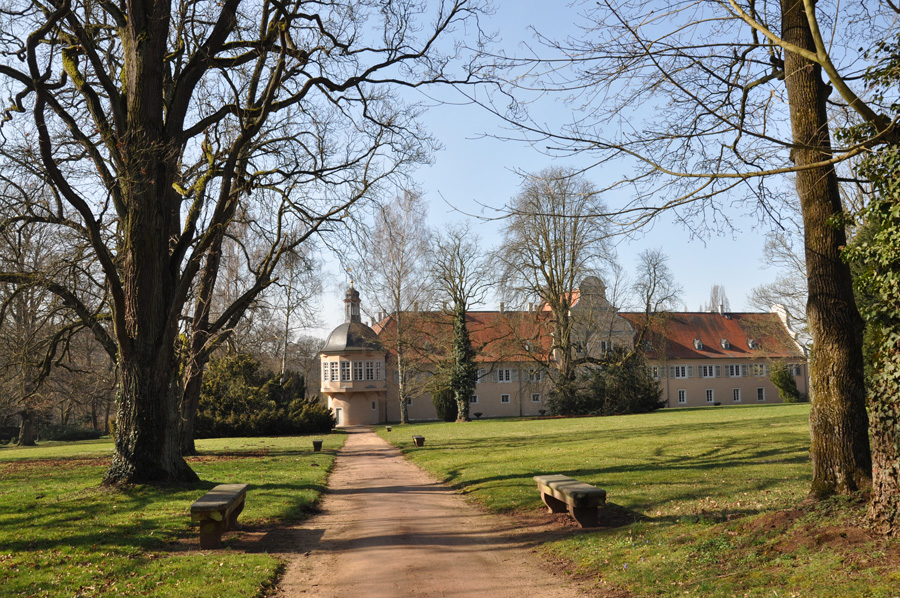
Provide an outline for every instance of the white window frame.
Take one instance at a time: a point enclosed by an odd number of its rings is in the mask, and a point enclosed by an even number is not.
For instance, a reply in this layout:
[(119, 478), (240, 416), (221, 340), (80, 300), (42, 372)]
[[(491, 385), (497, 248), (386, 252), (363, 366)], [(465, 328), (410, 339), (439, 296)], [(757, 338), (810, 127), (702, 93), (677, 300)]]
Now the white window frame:
[(329, 375), (329, 362), (323, 360), (322, 363), (322, 379), (324, 382), (328, 382), (330, 378)]
[(539, 403), (541, 402), (541, 394), (539, 393), (533, 393), (532, 392), (531, 397), (532, 402)]
[(340, 363), (340, 382), (352, 382), (351, 362), (342, 360)]
[(365, 380), (369, 381), (371, 380), (375, 380), (374, 369), (374, 361), (365, 361)]
[(685, 389), (679, 389), (677, 392), (677, 400), (678, 404), (686, 404), (687, 402), (686, 391)]
[(734, 378), (738, 378), (742, 377), (742, 369), (741, 364), (732, 364), (728, 366), (728, 376)]
[(364, 362), (360, 361), (353, 361), (353, 381), (362, 381), (364, 374)]
[(529, 371), (529, 382), (542, 382), (542, 370), (539, 368), (531, 368)]
[(476, 382), (477, 384), (481, 384), (485, 380), (486, 374), (487, 372), (485, 368), (479, 368), (477, 371), (477, 378)]
[(339, 381), (339, 361), (330, 361), (330, 381), (335, 382)]
[(478, 402), (478, 395), (470, 395), (469, 400), (469, 404), (477, 404)]
[(706, 403), (711, 404), (715, 402), (715, 397), (714, 390), (712, 389), (706, 389)]
[(651, 369), (651, 375), (653, 379), (660, 379), (660, 373), (661, 369), (660, 366), (651, 366), (650, 371)]
[(501, 368), (497, 370), (497, 379), (498, 383), (510, 383), (512, 380), (512, 368)]
[(375, 379), (379, 381), (384, 380), (384, 361), (375, 361), (374, 363), (375, 375)]
[(734, 404), (735, 403), (740, 403), (741, 401), (741, 389), (739, 388), (734, 388), (732, 394)]
[(501, 394), (500, 397), (500, 402), (503, 404), (509, 404), (511, 401), (511, 395), (509, 394)]
[(765, 388), (763, 387), (757, 387), (757, 401), (760, 402), (765, 402)]
[(706, 365), (698, 366), (698, 372), (702, 378), (716, 378), (721, 377), (722, 370), (721, 365), (713, 364), (711, 365)]
[(672, 369), (673, 375), (672, 377), (676, 379), (682, 379), (690, 377), (689, 375), (691, 372), (690, 370), (691, 366), (679, 365), (681, 366), (670, 366)]

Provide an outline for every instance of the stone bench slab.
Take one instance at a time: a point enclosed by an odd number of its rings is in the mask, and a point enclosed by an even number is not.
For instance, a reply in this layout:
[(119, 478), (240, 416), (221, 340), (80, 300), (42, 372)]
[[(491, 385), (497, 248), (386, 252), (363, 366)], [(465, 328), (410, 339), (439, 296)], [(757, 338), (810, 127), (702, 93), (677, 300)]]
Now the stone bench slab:
[(534, 476), (534, 480), (537, 484), (543, 501), (551, 513), (568, 512), (583, 527), (593, 527), (598, 525), (598, 507), (606, 503), (606, 491), (564, 475), (554, 474)]
[(191, 505), (191, 521), (200, 524), (200, 544), (202, 549), (211, 549), (221, 547), (221, 537), (224, 532), (235, 527), (238, 515), (243, 511), (248, 484), (222, 484), (216, 486)]

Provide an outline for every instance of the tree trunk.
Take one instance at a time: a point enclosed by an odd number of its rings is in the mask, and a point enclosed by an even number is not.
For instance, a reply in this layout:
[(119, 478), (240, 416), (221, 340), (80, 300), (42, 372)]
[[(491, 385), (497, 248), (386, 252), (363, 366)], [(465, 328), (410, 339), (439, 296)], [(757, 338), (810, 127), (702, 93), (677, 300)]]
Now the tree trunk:
[[(403, 357), (402, 352), (398, 351), (398, 396), (400, 411), (400, 423), (405, 424), (409, 423), (408, 414), (407, 394), (405, 380), (405, 363)], [(387, 371), (385, 371), (385, 375), (387, 375)]]
[(882, 366), (873, 386), (871, 416), (873, 472), (873, 491), (867, 515), (868, 523), (875, 532), (888, 536), (900, 536), (900, 457), (900, 431), (897, 424), (900, 419), (900, 385), (897, 378), (900, 371), (900, 343), (893, 341), (893, 347), (882, 347), (878, 365)]
[(20, 412), (21, 421), (18, 435), (17, 446), (35, 446), (34, 411), (27, 409)]
[(179, 432), (181, 452), (183, 456), (196, 455), (195, 438), (195, 429), (204, 371), (209, 359), (205, 354), (197, 357), (189, 356), (185, 369), (185, 381), (180, 410), (180, 432)]
[(194, 481), (199, 479), (182, 458), (178, 437), (178, 415), (173, 372), (171, 367), (157, 368), (145, 363), (123, 363), (121, 369), (114, 456), (103, 484), (136, 483), (168, 483)]
[(114, 299), (115, 332), (119, 351), (119, 380), (115, 453), (104, 483), (167, 483), (197, 480), (196, 476), (181, 456), (179, 440), (179, 416), (177, 402), (175, 344), (178, 318), (184, 299), (177, 296), (179, 264), (170, 263), (170, 242), (179, 231), (181, 198), (172, 189), (174, 174), (177, 170), (177, 142), (166, 135), (163, 119), (164, 66), (171, 5), (165, 2), (136, 0), (131, 3), (127, 28), (123, 36), (125, 59), (123, 66), (123, 84), (125, 88), (127, 131), (124, 135), (118, 179), (121, 191), (119, 268), (122, 294)]
[[(804, 223), (808, 286), (808, 321), (814, 347), (810, 367), (812, 409), (810, 414), (811, 454), (814, 469), (811, 495), (821, 497), (836, 493), (851, 493), (871, 485), (871, 461), (866, 410), (862, 348), (863, 323), (855, 303), (850, 270), (841, 257), (841, 250), (847, 241), (841, 220), (842, 209), (837, 178), (833, 166), (799, 170), (795, 176)], [(792, 159), (798, 167), (830, 159), (831, 153), (825, 101), (831, 89), (822, 80), (820, 67), (790, 52), (785, 52), (785, 82), (788, 95), (793, 139)], [(787, 42), (814, 52), (814, 42), (801, 0), (782, 0), (782, 36)]]

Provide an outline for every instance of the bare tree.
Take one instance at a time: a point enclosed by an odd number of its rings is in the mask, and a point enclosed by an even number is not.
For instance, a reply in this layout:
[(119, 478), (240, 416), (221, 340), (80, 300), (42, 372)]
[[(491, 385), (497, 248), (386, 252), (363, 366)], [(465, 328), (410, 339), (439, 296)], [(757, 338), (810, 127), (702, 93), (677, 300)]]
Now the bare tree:
[(571, 312), (577, 286), (586, 276), (598, 274), (612, 260), (608, 243), (609, 230), (607, 220), (594, 216), (607, 211), (595, 186), (574, 171), (560, 168), (549, 168), (527, 177), (520, 191), (510, 204), (502, 244), (495, 257), (500, 267), (501, 287), (506, 294), (522, 303), (537, 299), (551, 313), (552, 343), (548, 357), (555, 372), (554, 384), (557, 393), (567, 397), (573, 393), (576, 377), (575, 350), (573, 334), (574, 321)]
[(417, 191), (406, 190), (392, 202), (377, 208), (372, 230), (363, 230), (358, 243), (358, 259), (352, 270), (367, 298), (367, 304), (395, 320), (389, 331), (380, 335), (381, 342), (396, 355), (401, 423), (408, 423), (407, 403), (412, 396), (409, 385), (421, 378), (423, 364), (415, 358), (422, 352), (415, 350), (422, 341), (415, 315), (408, 314), (429, 306), (432, 298), (433, 287), (427, 271), (427, 261), (431, 233), (424, 221), (427, 215), (427, 207), (421, 195)]
[(676, 280), (668, 265), (669, 257), (663, 253), (662, 248), (654, 248), (643, 251), (639, 256), (638, 266), (635, 281), (632, 286), (632, 290), (639, 305), (646, 315), (658, 314), (676, 309), (683, 291), (682, 287)]
[(439, 297), (449, 300), (449, 308), (452, 318), (453, 332), (450, 344), (448, 381), (457, 405), (457, 421), (469, 421), (469, 399), (474, 392), (478, 370), (475, 360), (477, 352), (472, 345), (467, 324), (467, 313), (475, 305), (482, 303), (492, 283), (492, 272), (487, 256), (480, 251), (480, 241), (465, 225), (449, 226), (437, 239), (430, 255), (430, 267), (436, 280)]
[(792, 231), (786, 230), (773, 232), (768, 235), (763, 250), (763, 260), (766, 265), (777, 268), (777, 274), (774, 281), (757, 286), (752, 289), (748, 299), (750, 305), (759, 311), (768, 311), (780, 306), (784, 309), (788, 327), (795, 335), (797, 342), (809, 352), (812, 346), (806, 316), (807, 291), (805, 259), (802, 252), (802, 231)]
[(374, 187), (406, 165), (426, 159), (433, 144), (416, 124), (417, 108), (403, 103), (396, 87), (448, 81), (454, 45), (449, 38), (455, 29), (477, 17), (478, 7), (468, 0), (427, 3), (415, 0), (278, 3), (267, 0), (186, 1), (152, 0), (49, 5), (33, 0), (12, 0), (0, 9), (3, 28), (0, 76), (14, 104), (5, 113), (5, 171), (32, 172), (46, 181), (53, 193), (49, 201), (27, 200), (14, 212), (20, 227), (38, 222), (79, 231), (90, 240), (91, 258), (102, 271), (109, 294), (110, 321), (89, 321), (90, 309), (73, 306), (120, 367), (116, 448), (105, 482), (166, 482), (197, 479), (180, 454), (176, 342), (186, 304), (198, 281), (214, 287), (218, 249), (237, 219), (246, 216), (247, 232), (268, 240), (268, 251), (245, 269), (253, 275), (246, 291), (218, 315), (212, 329), (230, 328), (272, 279), (279, 260), (327, 224), (341, 218)]
[[(259, 291), (252, 303), (248, 303), (230, 318), (220, 317), (256, 284), (254, 273), (245, 269), (246, 263), (260, 263), (267, 250), (267, 240), (244, 233), (225, 240), (211, 252), (196, 292), (195, 312), (190, 324), (188, 341), (183, 348), (184, 362), (180, 409), (180, 442), (182, 455), (195, 455), (194, 430), (200, 400), (203, 376), (212, 354), (224, 343), (262, 359), (266, 352), (262, 347), (278, 340), (268, 353), (281, 356), (281, 375), (284, 376), (288, 346), (294, 328), (312, 320), (311, 302), (321, 291), (321, 283), (308, 256), (313, 243), (307, 242), (286, 252), (272, 273), (274, 283)], [(245, 261), (243, 255), (252, 255), (254, 259)], [(276, 312), (284, 317), (275, 323)]]
[[(899, 136), (896, 122), (885, 115), (898, 96), (897, 89), (855, 88), (867, 61), (855, 51), (866, 40), (892, 39), (897, 22), (886, 5), (867, 6), (796, 0), (768, 3), (734, 0), (649, 4), (632, 0), (608, 0), (588, 9), (582, 39), (547, 41), (554, 58), (542, 63), (531, 58), (507, 63), (541, 77), (533, 89), (564, 91), (577, 111), (571, 126), (552, 130), (514, 115), (506, 118), (522, 127), (532, 141), (552, 140), (562, 152), (589, 152), (597, 165), (620, 159), (634, 170), (612, 185), (630, 187), (634, 201), (616, 210), (619, 224), (634, 228), (669, 210), (693, 232), (702, 233), (714, 226), (728, 226), (735, 207), (743, 205), (777, 218), (780, 207), (769, 183), (792, 173), (804, 223), (809, 329), (816, 348), (811, 365), (811, 381), (815, 396), (811, 417), (814, 476), (811, 494), (848, 493), (870, 486), (871, 472), (861, 350), (862, 323), (854, 302), (850, 273), (839, 252), (846, 242), (843, 227), (833, 225), (843, 214), (835, 166)], [(840, 117), (840, 123), (861, 123), (860, 136), (832, 145), (829, 115)], [(524, 78), (511, 80), (522, 90)]]
[(726, 312), (731, 311), (730, 302), (728, 298), (723, 285), (715, 284), (711, 286), (709, 302), (705, 306), (701, 306), (701, 311), (712, 312), (722, 311)]

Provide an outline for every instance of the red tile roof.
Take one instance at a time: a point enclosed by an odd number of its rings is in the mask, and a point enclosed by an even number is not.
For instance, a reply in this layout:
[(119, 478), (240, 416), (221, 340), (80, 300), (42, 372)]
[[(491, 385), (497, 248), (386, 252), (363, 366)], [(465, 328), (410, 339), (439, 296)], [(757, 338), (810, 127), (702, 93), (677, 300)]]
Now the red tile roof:
[[(790, 335), (776, 313), (733, 313), (681, 312), (680, 313), (658, 314), (651, 321), (651, 328), (645, 336), (645, 345), (649, 342), (649, 348), (645, 352), (649, 359), (658, 359), (663, 351), (669, 359), (751, 358), (760, 357), (804, 359), (803, 351)], [(620, 312), (620, 316), (627, 319), (638, 332), (646, 320), (645, 313)], [(751, 339), (756, 348), (750, 346)], [(722, 340), (727, 341), (724, 348)], [(696, 339), (701, 344), (695, 345)]]
[[(476, 362), (498, 362), (546, 360), (551, 340), (549, 324), (550, 314), (545, 312), (493, 311), (473, 311), (467, 313), (467, 324), (472, 344), (478, 353)], [(431, 352), (434, 359), (438, 361), (449, 346), (452, 330), (452, 315), (439, 312), (402, 312), (401, 319), (404, 328), (409, 332), (408, 340), (404, 341), (421, 353)], [(385, 346), (392, 354), (397, 352), (390, 347), (396, 346), (397, 319), (392, 315), (374, 324), (373, 328)]]

